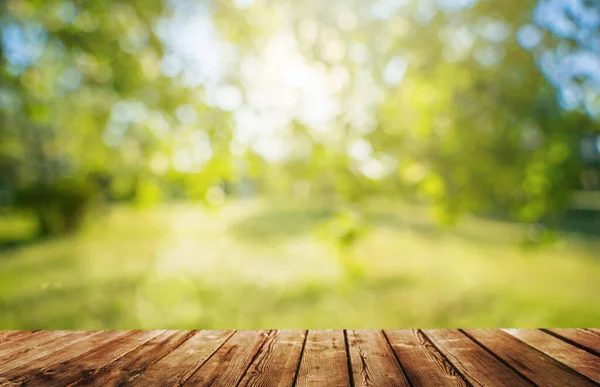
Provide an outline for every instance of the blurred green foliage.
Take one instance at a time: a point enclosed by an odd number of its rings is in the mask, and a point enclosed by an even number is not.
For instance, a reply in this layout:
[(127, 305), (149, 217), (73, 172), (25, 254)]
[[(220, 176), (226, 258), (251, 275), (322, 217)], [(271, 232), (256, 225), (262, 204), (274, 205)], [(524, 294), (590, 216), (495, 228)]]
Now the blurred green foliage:
[(77, 181), (73, 179), (62, 179), (50, 183), (33, 185), (22, 189), (16, 193), (16, 205), (26, 210), (33, 210), (39, 224), (38, 229), (42, 236), (60, 234), (77, 230), (82, 223), (86, 210), (94, 199), (96, 192), (95, 187), (84, 181)]
[[(597, 0), (486, 1), (482, 0), (102, 0), (0, 0), (0, 328), (236, 328), (593, 326), (598, 324), (600, 206), (598, 165), (586, 164), (579, 153), (581, 135), (600, 132), (600, 7)], [(600, 152), (600, 142), (588, 146), (588, 152)]]
[[(440, 222), (451, 226), (463, 213), (502, 214), (527, 224), (567, 211), (573, 191), (585, 188), (580, 177), (585, 172), (591, 187), (598, 186), (598, 170), (584, 166), (578, 154), (579, 136), (599, 131), (597, 74), (581, 71), (568, 74), (569, 88), (558, 82), (556, 67), (580, 54), (598, 58), (597, 5), (584, 2), (562, 9), (571, 23), (568, 31), (552, 27), (565, 15), (549, 13), (547, 2), (453, 1), (261, 1), (109, 0), (100, 2), (72, 1), (9, 0), (1, 3), (0, 124), (0, 205), (6, 208), (18, 206), (35, 211), (42, 233), (61, 233), (77, 227), (91, 203), (132, 201), (144, 208), (166, 200), (193, 199), (217, 206), (226, 195), (271, 194), (325, 202), (342, 214), (332, 229), (342, 243), (352, 244), (365, 228), (360, 217), (361, 201), (376, 193), (432, 204)], [(250, 136), (242, 130), (261, 111), (261, 119), (280, 121), (272, 132), (259, 120)], [(257, 91), (271, 89), (281, 106), (262, 107)], [(273, 86), (270, 76), (260, 76), (261, 66), (281, 75), (288, 87)], [(306, 85), (326, 90), (319, 94), (290, 94)], [(303, 114), (304, 102), (313, 100), (322, 109)], [(289, 95), (293, 109), (284, 110)], [(321, 113), (332, 120), (314, 118)]]

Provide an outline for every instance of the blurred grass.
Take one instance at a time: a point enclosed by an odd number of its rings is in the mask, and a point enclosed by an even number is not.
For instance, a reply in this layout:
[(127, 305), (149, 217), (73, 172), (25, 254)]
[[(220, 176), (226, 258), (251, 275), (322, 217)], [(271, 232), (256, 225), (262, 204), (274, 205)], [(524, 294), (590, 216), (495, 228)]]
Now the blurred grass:
[[(238, 201), (227, 204), (217, 212), (192, 205), (172, 205), (144, 211), (116, 206), (75, 235), (0, 249), (0, 329), (226, 328), (319, 328), (482, 327), (599, 326), (600, 260), (594, 253), (600, 250), (600, 239), (565, 236), (550, 245), (526, 250), (520, 242), (529, 231), (518, 225), (468, 217), (454, 230), (439, 229), (424, 208), (380, 202), (367, 212), (373, 227), (357, 245), (343, 254), (321, 231), (333, 212), (325, 208), (256, 201)], [(0, 240), (15, 240), (21, 234), (28, 242), (32, 227), (25, 218), (0, 216)]]
[(7, 247), (12, 247), (32, 242), (36, 239), (37, 230), (37, 226), (33, 218), (23, 213), (4, 213), (0, 212), (0, 246)]

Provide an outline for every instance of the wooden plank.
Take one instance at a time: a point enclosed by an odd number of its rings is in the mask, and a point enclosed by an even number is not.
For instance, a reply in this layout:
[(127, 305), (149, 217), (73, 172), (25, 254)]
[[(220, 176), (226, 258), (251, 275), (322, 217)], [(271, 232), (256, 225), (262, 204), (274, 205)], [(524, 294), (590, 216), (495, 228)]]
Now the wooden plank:
[(17, 331), (1, 330), (0, 331), (0, 342), (2, 341), (5, 336), (9, 336), (15, 332)]
[(586, 328), (586, 330), (596, 334), (600, 335), (600, 329), (594, 328)]
[(91, 374), (85, 379), (81, 380), (73, 385), (111, 386), (116, 385), (125, 385), (138, 376), (148, 367), (165, 356), (188, 339), (195, 332), (189, 331), (167, 331), (153, 338), (127, 354), (107, 367), (102, 368), (98, 372)]
[(317, 386), (350, 386), (350, 379), (348, 369), (348, 359), (346, 351), (344, 333), (342, 330), (320, 330), (318, 331), (309, 331), (306, 341), (297, 378), (297, 386), (309, 386), (313, 387)]
[(587, 352), (549, 334), (536, 329), (505, 329), (505, 331), (540, 351), (566, 365), (581, 374), (586, 376), (597, 383), (600, 383), (600, 363), (599, 358)]
[(388, 339), (411, 384), (415, 387), (440, 386), (455, 386), (466, 387), (468, 385), (455, 368), (433, 346), (419, 330), (414, 329), (412, 330), (385, 330), (384, 332)]
[(242, 386), (289, 386), (293, 385), (301, 354), (306, 334), (306, 331), (294, 330), (277, 330), (267, 337), (265, 342), (259, 351), (258, 354), (248, 369), (239, 385)]
[(0, 357), (0, 374), (7, 372), (44, 356), (50, 353), (55, 352), (63, 348), (73, 344), (88, 337), (100, 333), (97, 331), (70, 331), (65, 335), (59, 336), (36, 347), (29, 347), (23, 349), (17, 353), (12, 353), (3, 357)]
[(430, 340), (433, 344), (453, 365), (470, 384), (474, 386), (531, 386), (532, 384), (493, 356), (484, 349), (461, 332), (447, 329), (441, 330), (428, 330), (422, 331)]
[(600, 357), (600, 336), (594, 333), (584, 329), (544, 329), (545, 332), (552, 334), (566, 341)]
[(267, 337), (273, 334), (273, 332), (267, 331), (245, 331), (238, 331), (217, 350), (188, 380), (185, 384), (193, 386), (202, 385), (235, 386), (239, 383), (251, 363)]
[(131, 331), (90, 351), (66, 361), (47, 367), (34, 369), (9, 380), (13, 383), (35, 385), (68, 385), (86, 377), (94, 373), (100, 368), (105, 367), (145, 342), (163, 332), (164, 331)]
[(69, 331), (41, 331), (31, 334), (22, 336), (14, 340), (6, 342), (0, 346), (0, 359), (2, 358), (9, 357), (22, 352), (39, 346), (45, 343), (69, 334)]
[(66, 361), (92, 350), (98, 346), (102, 345), (118, 338), (126, 334), (126, 331), (102, 331), (84, 340), (80, 341), (55, 352), (50, 349), (46, 355), (39, 358), (34, 361), (5, 372), (0, 373), (0, 383), (12, 379), (16, 379), (21, 375), (37, 370), (43, 369)]
[(355, 386), (402, 386), (411, 387), (389, 344), (381, 331), (369, 330), (347, 330), (348, 351), (351, 363), (352, 376)]
[(566, 386), (594, 386), (594, 384), (586, 378), (573, 371), (554, 359), (543, 354), (505, 332), (498, 330), (472, 329), (465, 332), (481, 345), (484, 346), (518, 372), (537, 385), (561, 387)]
[(243, 331), (236, 332), (226, 331), (40, 331), (32, 332), (0, 331), (0, 348), (4, 354), (0, 356), (0, 385), (26, 384), (39, 385), (121, 385), (156, 386), (193, 385), (252, 386), (273, 385), (374, 386), (401, 385), (422, 386), (449, 385), (464, 386), (501, 385), (590, 386), (600, 383), (600, 335), (590, 329), (509, 330), (502, 331), (474, 329), (465, 331), (449, 330), (424, 330), (348, 331), (345, 336), (343, 331)]
[(37, 331), (29, 330), (24, 331), (16, 330), (3, 330), (5, 331), (0, 331), (0, 344), (7, 342), (15, 338), (22, 336), (24, 336), (29, 335)]
[(196, 370), (204, 364), (204, 362), (234, 333), (231, 331), (211, 331), (207, 330), (197, 332), (180, 346), (157, 362), (152, 365), (143, 373), (128, 384), (132, 386), (166, 386), (179, 386), (189, 379)]
[(15, 353), (25, 348), (34, 347), (52, 339), (53, 338), (68, 333), (65, 331), (39, 331), (24, 335), (21, 336), (12, 340), (0, 344), (0, 357), (8, 356), (12, 353)]

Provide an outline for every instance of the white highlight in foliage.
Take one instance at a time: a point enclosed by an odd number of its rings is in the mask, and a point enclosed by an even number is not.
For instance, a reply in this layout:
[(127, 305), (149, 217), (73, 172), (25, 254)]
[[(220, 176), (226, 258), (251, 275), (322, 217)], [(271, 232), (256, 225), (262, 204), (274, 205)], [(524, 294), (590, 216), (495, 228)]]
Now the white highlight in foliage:
[(353, 159), (361, 161), (367, 159), (372, 153), (372, 146), (367, 140), (363, 139), (358, 139), (350, 144), (348, 148), (348, 153)]
[(243, 96), (241, 92), (237, 87), (233, 86), (225, 85), (227, 86), (221, 86), (214, 90), (214, 102), (216, 106), (225, 111), (233, 111), (240, 107), (243, 101)]
[(384, 80), (387, 85), (391, 86), (395, 86), (399, 84), (403, 79), (405, 75), (408, 65), (406, 61), (402, 57), (395, 56), (390, 60), (385, 68), (383, 75)]
[(369, 159), (363, 163), (360, 168), (362, 173), (367, 177), (374, 180), (378, 180), (382, 178), (386, 174), (386, 170), (385, 166), (381, 161), (374, 159)]
[(244, 9), (248, 8), (252, 6), (254, 1), (252, 0), (235, 0), (234, 2), (237, 8)]

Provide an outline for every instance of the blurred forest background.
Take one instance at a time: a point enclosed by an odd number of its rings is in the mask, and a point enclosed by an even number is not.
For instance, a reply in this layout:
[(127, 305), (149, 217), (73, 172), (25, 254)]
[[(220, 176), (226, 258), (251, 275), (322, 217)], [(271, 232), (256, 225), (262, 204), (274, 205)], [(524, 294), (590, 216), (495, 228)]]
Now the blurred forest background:
[(600, 320), (600, 122), (600, 0), (329, 0), (126, 0), (7, 0), (0, 3), (0, 328), (235, 328), (599, 326)]

